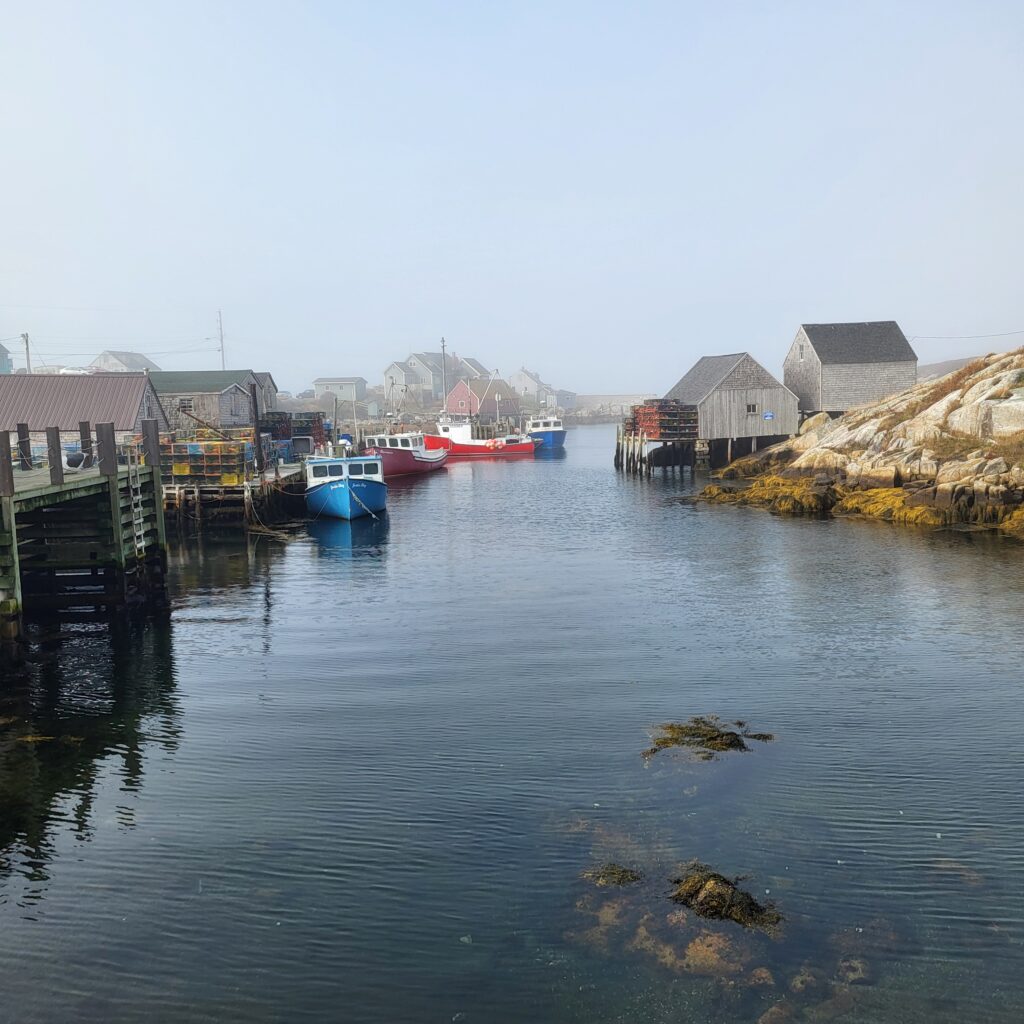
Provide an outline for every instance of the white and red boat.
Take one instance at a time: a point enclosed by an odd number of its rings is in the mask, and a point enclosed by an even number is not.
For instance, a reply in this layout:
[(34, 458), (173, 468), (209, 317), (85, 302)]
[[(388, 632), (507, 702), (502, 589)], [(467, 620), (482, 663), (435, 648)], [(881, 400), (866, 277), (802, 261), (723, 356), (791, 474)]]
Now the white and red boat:
[(468, 420), (459, 420), (443, 416), (437, 422), (439, 434), (424, 434), (427, 450), (446, 451), (452, 459), (475, 458), (488, 458), (532, 455), (539, 443), (532, 438), (521, 433), (488, 439), (481, 439), (472, 437), (472, 423)]
[(450, 454), (445, 448), (431, 448), (422, 433), (399, 433), (397, 434), (376, 434), (364, 439), (364, 453), (381, 459), (385, 479), (434, 471), (445, 465)]

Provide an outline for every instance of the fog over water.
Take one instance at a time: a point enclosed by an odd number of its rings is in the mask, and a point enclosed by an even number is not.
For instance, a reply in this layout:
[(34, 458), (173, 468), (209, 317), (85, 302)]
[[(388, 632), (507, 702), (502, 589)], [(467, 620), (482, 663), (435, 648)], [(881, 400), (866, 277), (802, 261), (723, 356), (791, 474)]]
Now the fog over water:
[(749, 350), (775, 373), (800, 322), (897, 319), (926, 362), (1014, 346), (1022, 338), (957, 338), (1020, 331), (1018, 265), (1024, 140), (1016, 128), (1024, 71), (1020, 57), (1024, 11), (1019, 3), (583, 3), (227, 3), (42, 0), (4, 6), (0, 92), (2, 255), (0, 338), (23, 366), (18, 335), (31, 334), (34, 364), (86, 364), (103, 348), (143, 351), (165, 369), (216, 368), (216, 310), (223, 309), (229, 365), (270, 370), (282, 388), (297, 392), (320, 374), (351, 374), (380, 384), (385, 365), (448, 339), (452, 348), (506, 374), (526, 364), (553, 385), (585, 393), (665, 392), (700, 354)]

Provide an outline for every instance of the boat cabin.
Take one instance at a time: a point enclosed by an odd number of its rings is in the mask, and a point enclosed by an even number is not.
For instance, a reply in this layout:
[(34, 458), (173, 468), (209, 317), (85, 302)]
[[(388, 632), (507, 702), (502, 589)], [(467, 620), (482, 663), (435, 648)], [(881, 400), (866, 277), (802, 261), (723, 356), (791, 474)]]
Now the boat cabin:
[(424, 438), (422, 434), (400, 434), (398, 435), (377, 435), (365, 438), (364, 443), (365, 448), (413, 448), (424, 449)]
[(380, 460), (374, 457), (357, 456), (341, 458), (314, 458), (306, 461), (306, 480), (307, 488), (311, 488), (333, 481), (344, 479), (362, 479), (383, 482), (383, 472)]
[(561, 420), (557, 418), (551, 418), (543, 419), (539, 418), (530, 418), (527, 431), (551, 430), (560, 430), (564, 428)]

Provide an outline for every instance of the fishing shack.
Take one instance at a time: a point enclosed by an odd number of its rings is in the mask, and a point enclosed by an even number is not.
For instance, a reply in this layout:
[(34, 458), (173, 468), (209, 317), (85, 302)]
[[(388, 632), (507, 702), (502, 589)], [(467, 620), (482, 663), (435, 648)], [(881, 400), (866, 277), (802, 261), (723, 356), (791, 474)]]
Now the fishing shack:
[[(701, 357), (662, 399), (654, 399), (634, 407), (619, 433), (615, 466), (635, 472), (649, 472), (654, 465), (682, 465), (718, 468), (738, 457), (787, 438), (798, 431), (797, 397), (747, 352)], [(654, 451), (647, 451), (651, 443), (658, 445)]]

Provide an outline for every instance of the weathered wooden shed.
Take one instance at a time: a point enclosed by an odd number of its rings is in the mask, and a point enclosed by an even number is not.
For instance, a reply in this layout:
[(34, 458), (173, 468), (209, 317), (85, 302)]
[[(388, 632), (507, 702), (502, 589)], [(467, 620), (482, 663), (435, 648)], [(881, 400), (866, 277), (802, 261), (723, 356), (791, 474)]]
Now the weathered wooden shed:
[(752, 447), (758, 439), (787, 437), (798, 430), (797, 397), (747, 352), (702, 357), (665, 396), (696, 407), (698, 411), (698, 437), (702, 440), (754, 439)]
[(821, 412), (840, 413), (856, 406), (874, 402), (915, 385), (917, 381), (917, 356), (896, 321), (867, 322), (802, 325), (784, 361), (784, 384), (797, 395), (801, 411), (807, 414)]
[(149, 376), (159, 395), (172, 429), (190, 432), (203, 424), (218, 428), (233, 428), (253, 426), (253, 419), (250, 387), (254, 384), (260, 386), (252, 370), (237, 371), (169, 371), (153, 372)]

